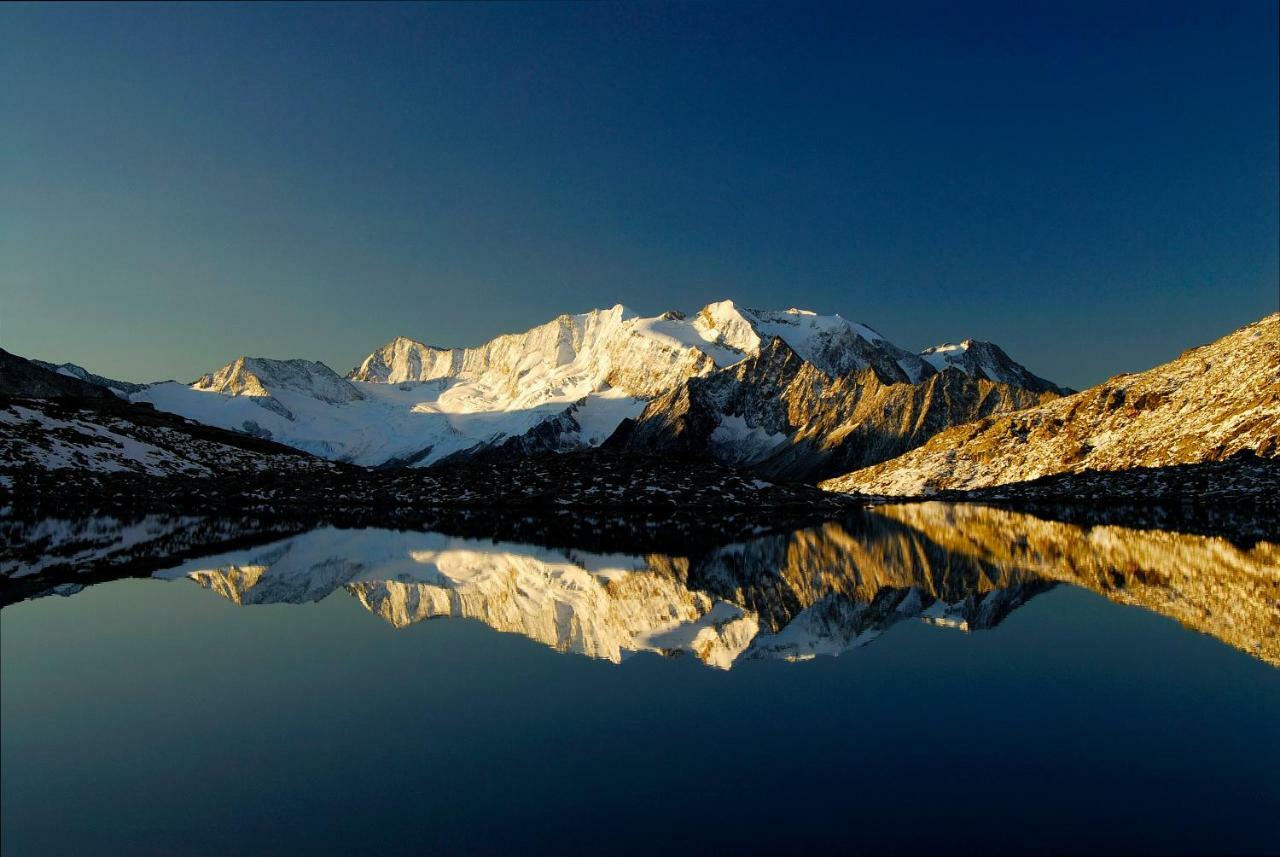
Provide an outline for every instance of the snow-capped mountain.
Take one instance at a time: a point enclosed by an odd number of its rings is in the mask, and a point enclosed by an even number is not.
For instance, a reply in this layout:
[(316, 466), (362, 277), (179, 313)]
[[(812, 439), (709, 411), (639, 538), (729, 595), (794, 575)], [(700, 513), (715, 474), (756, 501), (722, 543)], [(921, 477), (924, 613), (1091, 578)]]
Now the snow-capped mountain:
[(1274, 314), (1205, 346), (1187, 351), (1174, 361), (1138, 374), (1117, 376), (1089, 390), (995, 419), (956, 426), (898, 458), (826, 481), (827, 490), (915, 497), (943, 490), (968, 490), (1028, 481), (1057, 474), (1122, 471), (1221, 461), (1241, 451), (1274, 463), (1280, 458), (1280, 314)]
[(998, 346), (990, 342), (967, 339), (958, 344), (946, 343), (928, 348), (919, 353), (921, 358), (939, 372), (949, 368), (956, 369), (972, 377), (993, 381), (1035, 392), (1050, 392), (1067, 396), (1075, 391), (1054, 384), (1029, 372), (1026, 368), (1015, 362)]
[(749, 310), (724, 301), (707, 305), (691, 318), (677, 312), (642, 318), (621, 305), (558, 318), (523, 333), (503, 335), (475, 348), (439, 348), (400, 336), (374, 352), (343, 380), (321, 363), (242, 358), (188, 386), (172, 383), (151, 385), (130, 397), (207, 423), (270, 438), (327, 458), (367, 465), (432, 464), (454, 455), (518, 454), (536, 450), (566, 450), (602, 444), (627, 420), (639, 417), (649, 403), (689, 382), (764, 355), (779, 341), (801, 361), (829, 379), (867, 372), (883, 385), (915, 385), (939, 374), (926, 360), (896, 346), (867, 325), (796, 309), (781, 311)]
[(190, 387), (196, 391), (220, 393), (233, 397), (247, 397), (255, 404), (279, 415), (290, 421), (295, 421), (295, 416), (273, 393), (279, 393), (302, 397), (333, 405), (361, 400), (365, 397), (351, 384), (322, 363), (302, 360), (276, 360), (264, 358), (241, 357), (214, 373), (204, 375)]
[(793, 308), (783, 311), (737, 309), (731, 300), (708, 305), (700, 311), (693, 324), (704, 335), (714, 333), (720, 342), (745, 356), (758, 355), (775, 338), (781, 339), (804, 360), (828, 375), (834, 376), (869, 369), (886, 381), (918, 382), (932, 373), (918, 357), (894, 345), (867, 325), (848, 321), (838, 316), (820, 316), (810, 311)]
[(198, 390), (222, 393), (234, 396), (245, 395), (252, 397), (269, 396), (272, 389), (298, 393), (332, 404), (339, 404), (363, 398), (360, 392), (322, 363), (302, 360), (280, 360), (242, 357), (214, 373), (202, 376), (192, 387)]
[(475, 379), (492, 375), (508, 379), (520, 374), (522, 386), (564, 386), (565, 381), (585, 395), (605, 384), (638, 396), (658, 395), (690, 376), (732, 364), (759, 351), (777, 335), (804, 357), (831, 375), (875, 366), (886, 378), (913, 382), (931, 372), (919, 358), (893, 345), (869, 327), (834, 316), (820, 316), (804, 310), (767, 311), (738, 308), (731, 300), (706, 305), (692, 320), (677, 311), (643, 319), (621, 305), (574, 316), (566, 315), (524, 333), (500, 336), (477, 348), (440, 349), (401, 336), (374, 352), (347, 376), (352, 380), (391, 383), (431, 381), (444, 378)]

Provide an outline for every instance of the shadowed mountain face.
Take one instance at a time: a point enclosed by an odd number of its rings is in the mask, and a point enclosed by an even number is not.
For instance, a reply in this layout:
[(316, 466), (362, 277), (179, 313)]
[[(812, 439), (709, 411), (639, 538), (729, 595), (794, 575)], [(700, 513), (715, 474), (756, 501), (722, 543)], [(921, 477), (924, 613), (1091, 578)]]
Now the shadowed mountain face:
[[(148, 563), (167, 548), (176, 559), (195, 557), (156, 574), (165, 579), (187, 578), (239, 605), (311, 603), (341, 592), (398, 629), (430, 618), (470, 618), (505, 633), (518, 633), (560, 651), (618, 662), (633, 653), (689, 654), (721, 670), (753, 658), (798, 660), (855, 649), (875, 640), (900, 621), (920, 621), (965, 631), (995, 628), (1011, 611), (1058, 584), (1082, 587), (1121, 604), (1153, 610), (1274, 665), (1280, 665), (1280, 545), (1261, 540), (1244, 547), (1222, 538), (1111, 525), (1084, 526), (974, 505), (926, 503), (877, 508), (835, 521), (721, 543), (690, 542), (690, 551), (646, 552), (633, 541), (620, 553), (596, 542), (590, 550), (410, 531), (324, 527), (281, 537), (260, 526), (252, 540), (235, 543), (232, 531), (220, 529), (204, 542), (213, 548), (220, 537), (231, 550), (213, 555), (188, 551), (199, 522), (146, 520), (121, 528), (113, 544), (109, 518), (77, 528), (47, 526), (28, 533), (53, 551), (62, 540), (80, 552), (87, 567), (109, 563), (127, 575), (131, 554)], [(73, 594), (79, 587), (74, 560), (56, 583), (21, 590), (26, 594)], [(39, 562), (7, 568), (5, 587), (18, 588), (40, 576)]]

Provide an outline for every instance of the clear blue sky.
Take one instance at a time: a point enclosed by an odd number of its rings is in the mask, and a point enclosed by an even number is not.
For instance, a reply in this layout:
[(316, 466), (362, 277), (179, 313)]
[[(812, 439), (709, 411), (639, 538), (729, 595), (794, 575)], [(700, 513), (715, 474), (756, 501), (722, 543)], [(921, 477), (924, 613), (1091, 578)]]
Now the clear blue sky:
[(397, 333), (443, 345), (467, 345), (571, 311), (621, 302), (647, 314), (730, 297), (747, 306), (801, 306), (866, 321), (906, 348), (969, 337), (995, 340), (1035, 371), (1075, 387), (1155, 364), (1276, 309), (1280, 277), (1276, 3), (1270, 2), (1159, 3), (622, 4), (373, 6), (2, 6), (0, 25), (0, 345), (21, 355), (76, 362), (125, 380), (190, 379), (240, 354), (320, 359), (342, 372)]

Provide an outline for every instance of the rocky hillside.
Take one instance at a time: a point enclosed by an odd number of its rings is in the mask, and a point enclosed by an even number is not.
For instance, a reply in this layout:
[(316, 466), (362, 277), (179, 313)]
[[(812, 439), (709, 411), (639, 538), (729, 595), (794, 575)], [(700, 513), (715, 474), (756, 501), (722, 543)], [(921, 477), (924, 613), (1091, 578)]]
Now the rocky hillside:
[(160, 477), (209, 477), (225, 474), (270, 472), (319, 475), (336, 470), (335, 466), (287, 447), (200, 424), (141, 405), (126, 403), (99, 385), (48, 369), (8, 353), (0, 353), (0, 489), (32, 484), (46, 474), (71, 472), (112, 476), (129, 473)]
[(1029, 481), (1056, 474), (1119, 471), (1221, 461), (1244, 451), (1267, 461), (1280, 457), (1280, 314), (1274, 314), (1205, 346), (1188, 351), (1172, 362), (1141, 373), (1114, 377), (1094, 388), (1031, 409), (996, 418), (987, 418), (940, 433), (925, 445), (898, 458), (827, 481), (821, 486), (829, 490), (895, 496), (920, 496), (943, 490), (969, 490)]
[(805, 359), (778, 337), (756, 355), (726, 368), (692, 379), (650, 403), (635, 422), (622, 428), (609, 445), (631, 451), (670, 452), (688, 456), (708, 456), (724, 462), (747, 466), (767, 476), (813, 481), (833, 474), (890, 459), (924, 443), (936, 433), (961, 423), (1037, 405), (1054, 395), (992, 381), (950, 368), (914, 384), (885, 377), (873, 367), (834, 377)]

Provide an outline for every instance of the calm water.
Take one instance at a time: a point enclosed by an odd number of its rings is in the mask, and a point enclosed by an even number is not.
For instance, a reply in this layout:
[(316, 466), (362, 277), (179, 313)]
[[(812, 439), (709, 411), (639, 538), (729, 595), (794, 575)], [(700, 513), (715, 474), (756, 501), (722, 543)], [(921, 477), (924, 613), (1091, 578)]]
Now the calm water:
[[(1280, 546), (1120, 527), (1083, 528), (1006, 512), (925, 503), (682, 554), (563, 549), (388, 530), (323, 528), (179, 561), (157, 572), (27, 598), (0, 610), (3, 854), (513, 853), (1250, 852), (1280, 852)], [(66, 548), (68, 524), (47, 521), (41, 544), (80, 567), (139, 573), (106, 546)], [(125, 558), (166, 527), (117, 524)], [(50, 568), (30, 558), (9, 573)]]

